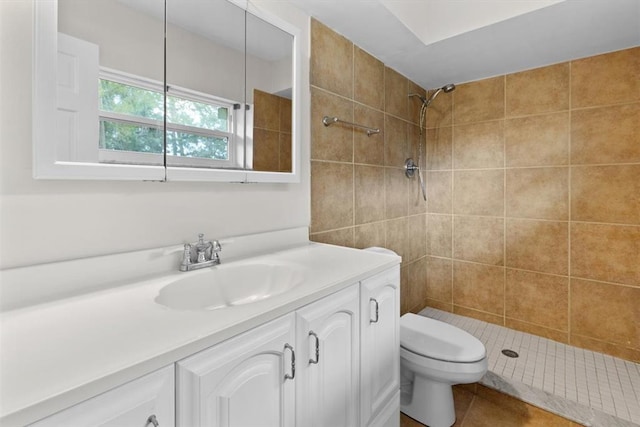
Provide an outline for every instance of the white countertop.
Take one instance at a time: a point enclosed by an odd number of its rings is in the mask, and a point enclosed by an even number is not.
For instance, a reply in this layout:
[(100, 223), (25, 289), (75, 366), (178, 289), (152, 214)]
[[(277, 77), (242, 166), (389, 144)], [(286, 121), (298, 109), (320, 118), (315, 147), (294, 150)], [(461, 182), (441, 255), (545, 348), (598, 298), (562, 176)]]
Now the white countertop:
[(232, 263), (274, 261), (296, 264), (304, 270), (306, 279), (303, 284), (287, 292), (256, 303), (215, 310), (184, 311), (171, 309), (155, 303), (154, 299), (162, 287), (188, 273), (174, 272), (134, 283), (5, 312), (0, 315), (0, 423), (5, 427), (27, 424), (172, 363), (258, 325), (292, 311), (317, 299), (398, 264), (398, 257), (321, 244), (311, 243)]

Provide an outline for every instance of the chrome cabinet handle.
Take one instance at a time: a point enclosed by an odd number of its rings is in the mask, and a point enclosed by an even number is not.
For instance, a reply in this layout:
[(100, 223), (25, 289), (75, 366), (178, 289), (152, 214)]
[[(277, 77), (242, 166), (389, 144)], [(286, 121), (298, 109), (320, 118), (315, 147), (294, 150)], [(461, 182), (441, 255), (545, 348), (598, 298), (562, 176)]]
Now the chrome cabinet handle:
[(379, 306), (378, 301), (374, 298), (370, 298), (370, 304), (372, 301), (375, 305), (375, 319), (373, 320), (370, 319), (370, 323), (377, 323), (379, 319)]
[(288, 349), (291, 351), (291, 374), (285, 374), (285, 380), (289, 379), (293, 380), (295, 377), (295, 352), (292, 346), (287, 343), (286, 343), (284, 347), (285, 350)]
[(155, 414), (153, 414), (149, 416), (146, 422), (145, 427), (149, 425), (150, 424), (152, 424), (153, 427), (159, 427), (159, 423)]
[(318, 364), (319, 360), (319, 348), (320, 344), (318, 335), (314, 332), (310, 330), (309, 335), (309, 336), (313, 336), (315, 339), (315, 360), (310, 358), (309, 360), (309, 364)]

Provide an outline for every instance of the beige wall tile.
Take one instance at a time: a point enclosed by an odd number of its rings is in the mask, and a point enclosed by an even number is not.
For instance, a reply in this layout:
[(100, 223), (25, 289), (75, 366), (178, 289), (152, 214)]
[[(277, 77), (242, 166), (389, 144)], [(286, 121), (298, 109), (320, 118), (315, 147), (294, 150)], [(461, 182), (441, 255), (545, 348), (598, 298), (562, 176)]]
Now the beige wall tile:
[[(410, 215), (423, 214), (427, 212), (427, 201), (429, 197), (428, 189), (426, 194), (427, 200), (423, 197), (422, 189), (419, 182), (419, 178), (416, 174), (413, 178), (408, 180), (408, 214)], [(426, 189), (426, 181), (425, 174), (423, 171), (423, 177)]]
[(427, 304), (426, 306), (435, 308), (444, 311), (452, 313), (453, 311), (453, 306), (451, 302), (445, 302), (428, 298), (427, 299)]
[(608, 342), (598, 340), (576, 334), (570, 334), (570, 343), (571, 345), (607, 354), (635, 362), (640, 364), (640, 350), (630, 348), (620, 345)]
[[(282, 97), (278, 97), (279, 99), (279, 105), (280, 109), (279, 114), (279, 126), (281, 132), (285, 132), (292, 133), (292, 100)], [(255, 121), (254, 124), (255, 127)]]
[(571, 206), (572, 220), (617, 223), (636, 224), (640, 225), (640, 165), (618, 165), (614, 166), (588, 166), (572, 168), (571, 179)]
[(453, 313), (463, 316), (469, 317), (484, 321), (486, 322), (504, 326), (504, 316), (490, 313), (469, 308), (459, 306), (455, 304), (453, 306)]
[(453, 168), (453, 151), (453, 127), (440, 127), (438, 128), (426, 130), (426, 168), (429, 170), (448, 170)]
[(408, 222), (407, 261), (411, 262), (415, 260), (426, 256), (426, 241), (427, 225), (426, 223), (427, 219), (425, 214), (421, 214), (419, 215), (409, 216), (407, 220)]
[(453, 209), (455, 214), (497, 216), (504, 216), (504, 169), (491, 170), (454, 171)]
[[(447, 127), (453, 125), (453, 101), (455, 92), (447, 94), (441, 92), (432, 102), (429, 106), (426, 112), (426, 128), (432, 128)], [(429, 90), (426, 94), (430, 97), (434, 92), (434, 90)]]
[(385, 112), (394, 116), (407, 120), (409, 120), (408, 108), (409, 104), (408, 89), (409, 91), (408, 79), (393, 69), (385, 67), (385, 81), (384, 86)]
[(405, 313), (409, 312), (410, 306), (409, 308), (410, 300), (409, 295), (408, 276), (406, 266), (401, 265), (400, 274), (400, 279), (401, 283), (400, 290), (400, 309), (401, 315), (405, 314)]
[(562, 331), (545, 327), (536, 324), (528, 323), (520, 320), (512, 319), (506, 316), (505, 321), (505, 326), (509, 328), (534, 335), (540, 336), (548, 339), (567, 344), (569, 341), (569, 334), (566, 330)]
[(569, 62), (558, 64), (506, 75), (506, 117), (545, 113), (569, 109), (569, 89), (570, 69)]
[(569, 112), (564, 112), (505, 120), (505, 161), (507, 167), (532, 166), (563, 165), (568, 164), (569, 142)]
[(594, 56), (588, 58), (572, 61), (571, 66), (571, 95), (573, 108), (604, 105), (636, 101), (640, 101), (640, 47), (633, 48), (606, 54)]
[(353, 127), (336, 124), (329, 126), (325, 126), (322, 122), (322, 118), (326, 115), (338, 117), (348, 121), (353, 121), (353, 103), (344, 99), (317, 88), (311, 88), (311, 96), (312, 100), (311, 113), (311, 136), (312, 140), (311, 149), (311, 158), (314, 160), (326, 160), (346, 162), (353, 162)]
[(427, 254), (442, 257), (452, 257), (452, 245), (453, 217), (450, 215), (441, 215), (429, 214), (427, 221)]
[(384, 165), (385, 122), (383, 113), (359, 104), (354, 104), (354, 122), (364, 124), (381, 130), (380, 134), (373, 134), (368, 137), (366, 132), (358, 131), (354, 131), (354, 162), (375, 165)]
[(507, 269), (506, 274), (505, 301), (505, 317), (561, 331), (568, 331), (568, 315), (569, 281), (568, 277), (563, 277), (517, 270)]
[(383, 220), (385, 215), (385, 185), (385, 167), (355, 165), (355, 181), (354, 185), (355, 195), (355, 224), (360, 224)]
[(380, 247), (385, 247), (386, 245), (385, 237), (386, 233), (385, 228), (385, 222), (377, 222), (360, 225), (356, 225), (354, 229), (354, 244), (356, 248), (362, 249), (375, 246)]
[(311, 224), (310, 231), (312, 233), (353, 226), (353, 198), (354, 192), (353, 165), (345, 164), (311, 161)]
[(261, 171), (279, 171), (280, 168), (279, 163), (279, 142), (280, 132), (254, 128), (253, 153), (253, 169)]
[(453, 134), (453, 164), (455, 169), (495, 168), (504, 166), (504, 121), (494, 121), (492, 122), (478, 123), (467, 125), (454, 127)]
[(407, 123), (407, 139), (409, 142), (408, 149), (409, 147), (409, 155), (418, 165), (420, 154), (421, 156), (421, 163), (419, 163), (424, 170), (425, 165), (426, 149), (425, 140), (425, 136), (420, 134), (420, 127), (412, 123)]
[(504, 268), (479, 264), (458, 261), (454, 261), (453, 268), (453, 301), (454, 305), (471, 308), (498, 315), (504, 315)]
[(428, 202), (427, 208), (429, 213), (452, 213), (452, 193), (453, 189), (452, 184), (452, 172), (429, 171), (425, 174), (426, 178), (426, 183)]
[(491, 265), (504, 266), (504, 219), (500, 218), (454, 216), (454, 239), (453, 250), (455, 259), (477, 262)]
[(571, 306), (570, 310), (572, 334), (582, 335), (603, 341), (619, 344), (634, 349), (640, 349), (640, 288), (636, 288), (577, 279), (571, 279)]
[(253, 93), (254, 107), (255, 112), (253, 119), (253, 126), (257, 128), (276, 131), (280, 131), (280, 97), (269, 93), (254, 89)]
[(384, 156), (384, 162), (385, 166), (400, 168), (404, 167), (405, 161), (411, 154), (411, 148), (408, 141), (407, 128), (407, 123), (404, 121), (386, 114), (385, 113)]
[(640, 103), (572, 111), (571, 118), (571, 164), (596, 164), (640, 162)]
[(500, 76), (474, 82), (458, 85), (453, 95), (453, 119), (455, 124), (467, 123), (499, 119), (505, 118), (505, 76)]
[[(417, 97), (413, 97), (409, 98), (408, 94), (415, 93), (425, 96), (426, 92), (424, 89), (414, 82), (408, 79), (407, 99), (408, 99), (408, 120), (412, 123), (416, 125), (420, 125), (420, 112), (422, 104), (421, 100)], [(426, 128), (426, 124), (423, 122), (423, 128)]]
[(583, 223), (571, 223), (571, 275), (577, 277), (640, 286), (640, 227), (635, 226), (610, 225)]
[(384, 106), (384, 64), (374, 57), (356, 46), (355, 49), (355, 55), (354, 66), (355, 70), (354, 89), (354, 99), (357, 101), (377, 110), (383, 110)]
[(442, 302), (452, 304), (453, 273), (452, 260), (450, 259), (427, 257), (427, 291), (426, 295), (429, 300), (437, 300)]
[(541, 221), (517, 219), (507, 219), (506, 228), (506, 266), (514, 268), (564, 275), (568, 274), (568, 222)]
[(282, 172), (292, 172), (292, 134), (280, 132), (279, 144), (280, 150), (279, 156), (280, 170)]
[(510, 217), (543, 219), (568, 220), (569, 190), (569, 167), (554, 167), (552, 168), (539, 168), (507, 169), (506, 174), (506, 215)]
[(349, 98), (353, 98), (353, 82), (354, 46), (350, 41), (313, 18), (311, 24), (311, 47), (310, 70), (310, 84), (323, 88), (340, 95)]
[(314, 233), (310, 234), (310, 240), (315, 242), (350, 247), (354, 247), (354, 227), (344, 229), (328, 231), (329, 232)]
[(407, 285), (409, 288), (409, 304), (410, 310), (418, 311), (425, 307), (427, 295), (427, 267), (426, 258), (422, 258), (407, 265), (407, 272), (408, 276)]
[(406, 178), (402, 169), (389, 168), (385, 168), (385, 218), (389, 219), (401, 217), (408, 215), (408, 181)]
[(386, 248), (392, 250), (405, 259), (407, 255), (408, 249), (408, 239), (409, 235), (408, 230), (408, 222), (407, 217), (404, 217), (387, 221), (386, 220), (385, 227), (386, 236), (385, 234)]

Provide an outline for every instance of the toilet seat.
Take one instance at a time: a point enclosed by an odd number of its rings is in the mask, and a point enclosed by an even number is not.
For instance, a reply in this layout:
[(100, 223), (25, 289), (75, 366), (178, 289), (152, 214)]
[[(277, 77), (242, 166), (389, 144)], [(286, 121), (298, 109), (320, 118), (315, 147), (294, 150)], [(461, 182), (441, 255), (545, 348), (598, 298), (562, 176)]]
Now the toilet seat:
[(417, 355), (436, 360), (454, 363), (473, 363), (483, 360), (486, 356), (486, 350), (482, 342), (472, 335), (463, 330), (444, 322), (411, 313), (407, 313), (400, 318), (400, 341), (401, 347)]

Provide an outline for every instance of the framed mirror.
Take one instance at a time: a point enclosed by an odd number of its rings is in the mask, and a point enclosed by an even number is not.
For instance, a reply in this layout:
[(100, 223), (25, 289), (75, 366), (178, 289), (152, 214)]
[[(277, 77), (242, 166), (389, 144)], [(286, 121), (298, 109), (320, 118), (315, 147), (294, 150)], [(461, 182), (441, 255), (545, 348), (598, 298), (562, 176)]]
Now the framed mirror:
[(261, 182), (297, 182), (297, 122), (296, 81), (299, 70), (296, 53), (296, 29), (258, 10), (246, 11), (247, 5), (223, 0), (49, 0), (35, 2), (35, 32), (36, 50), (34, 72), (34, 174), (35, 178)]

